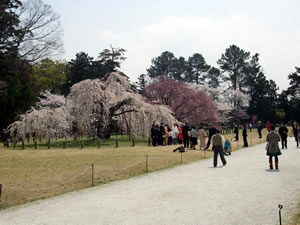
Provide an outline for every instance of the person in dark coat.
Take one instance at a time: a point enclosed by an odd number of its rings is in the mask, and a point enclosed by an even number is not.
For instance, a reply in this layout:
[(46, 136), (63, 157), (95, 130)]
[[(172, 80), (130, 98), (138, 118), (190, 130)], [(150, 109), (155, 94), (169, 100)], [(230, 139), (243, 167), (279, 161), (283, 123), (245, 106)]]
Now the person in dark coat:
[(259, 121), (257, 130), (260, 140), (262, 137), (262, 131), (263, 127), (261, 121), (260, 123)]
[(212, 136), (216, 134), (216, 128), (215, 128), (212, 126), (210, 126), (208, 133), (209, 133), (208, 138), (208, 140), (207, 145), (205, 149), (208, 149), (210, 147)]
[(162, 145), (163, 145), (163, 141), (164, 129), (163, 123), (161, 123), (159, 129), (159, 141), (158, 139), (159, 143), (157, 144)]
[(267, 151), (267, 156), (269, 156), (269, 166), (271, 171), (273, 169), (273, 165), (272, 158), (275, 157), (275, 167), (277, 171), (279, 169), (278, 164), (278, 156), (282, 154), (278, 145), (278, 142), (280, 142), (280, 136), (275, 130), (275, 126), (272, 125), (270, 129), (270, 131), (267, 135), (266, 140), (268, 142)]
[(234, 125), (234, 131), (233, 131), (235, 135), (235, 141), (238, 141), (239, 139), (239, 130), (237, 125)]
[(155, 125), (156, 124), (153, 124), (151, 130), (152, 145), (152, 146), (156, 146), (157, 144), (157, 129)]
[(297, 144), (297, 149), (299, 147), (299, 143), (300, 139), (299, 141), (300, 132), (300, 128), (299, 124), (294, 124), (293, 135), (294, 133), (295, 140)]
[(285, 147), (287, 150), (287, 143), (288, 129), (283, 122), (282, 124), (281, 122), (281, 126), (278, 131), (278, 132), (281, 138), (282, 146), (282, 150)]
[(189, 125), (188, 124), (187, 122), (183, 127), (182, 130), (183, 139), (184, 147), (185, 148), (187, 147), (188, 149), (189, 145), (189, 137), (188, 133), (190, 129)]
[(244, 145), (244, 147), (248, 147), (247, 136), (247, 126), (245, 125), (243, 125), (243, 129), (242, 133)]

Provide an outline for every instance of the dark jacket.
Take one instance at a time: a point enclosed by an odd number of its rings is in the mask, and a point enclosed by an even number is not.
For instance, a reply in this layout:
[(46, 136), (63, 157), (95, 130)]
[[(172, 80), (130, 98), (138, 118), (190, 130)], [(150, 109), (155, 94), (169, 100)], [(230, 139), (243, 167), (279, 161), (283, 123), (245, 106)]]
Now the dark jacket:
[(209, 138), (211, 138), (215, 133), (216, 135), (216, 128), (213, 127), (209, 129)]
[(287, 127), (283, 126), (285, 127), (280, 127), (278, 131), (278, 133), (279, 133), (281, 137), (287, 137), (288, 135), (288, 131)]
[(247, 137), (247, 128), (243, 128), (242, 136), (245, 137)]
[(183, 137), (188, 137), (188, 132), (190, 129), (188, 125), (184, 125), (182, 129), (182, 133)]

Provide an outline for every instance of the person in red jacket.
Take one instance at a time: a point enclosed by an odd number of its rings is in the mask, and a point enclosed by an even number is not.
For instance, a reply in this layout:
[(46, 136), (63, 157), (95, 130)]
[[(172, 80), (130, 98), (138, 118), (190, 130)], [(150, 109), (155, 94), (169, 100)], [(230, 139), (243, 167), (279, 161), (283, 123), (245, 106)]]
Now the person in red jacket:
[(270, 121), (268, 121), (267, 124), (267, 129), (269, 133), (271, 130), (272, 123), (271, 125)]
[(178, 143), (181, 144), (182, 144), (183, 140), (182, 127), (182, 125), (178, 127), (179, 132), (178, 135)]

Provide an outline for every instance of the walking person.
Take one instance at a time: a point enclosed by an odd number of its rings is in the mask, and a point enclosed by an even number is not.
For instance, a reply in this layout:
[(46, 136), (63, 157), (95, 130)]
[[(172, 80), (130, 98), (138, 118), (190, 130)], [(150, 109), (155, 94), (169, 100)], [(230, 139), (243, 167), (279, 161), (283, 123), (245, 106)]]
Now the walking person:
[(278, 131), (279, 134), (281, 138), (282, 145), (282, 149), (286, 148), (287, 150), (287, 141), (288, 133), (288, 129), (282, 121), (281, 126)]
[(267, 135), (266, 140), (268, 142), (267, 147), (267, 156), (269, 156), (269, 167), (271, 171), (273, 168), (273, 163), (272, 159), (274, 156), (275, 160), (275, 169), (277, 170), (279, 169), (279, 165), (278, 156), (282, 154), (279, 147), (278, 142), (280, 142), (280, 136), (275, 130), (275, 126), (272, 125), (270, 129), (270, 131)]
[(245, 125), (243, 125), (243, 129), (242, 133), (244, 145), (244, 147), (248, 147), (247, 134), (247, 126)]
[(190, 129), (189, 125), (188, 124), (187, 122), (183, 127), (182, 130), (183, 140), (184, 144), (184, 148), (189, 147), (189, 137), (188, 133)]
[(214, 154), (214, 158), (213, 163), (214, 167), (217, 167), (218, 155), (219, 153), (222, 162), (224, 167), (227, 163), (224, 156), (224, 152), (223, 148), (225, 141), (224, 142), (224, 137), (220, 134), (220, 130), (216, 130), (216, 135), (215, 133), (212, 137), (212, 142)]
[(206, 132), (205, 131), (202, 126), (200, 126), (198, 131), (198, 135), (200, 140), (200, 150), (205, 149), (206, 145), (205, 143), (205, 139), (207, 136)]
[(211, 143), (212, 136), (216, 134), (216, 128), (214, 128), (211, 124), (209, 129), (208, 133), (209, 132), (207, 145), (205, 149), (208, 149)]

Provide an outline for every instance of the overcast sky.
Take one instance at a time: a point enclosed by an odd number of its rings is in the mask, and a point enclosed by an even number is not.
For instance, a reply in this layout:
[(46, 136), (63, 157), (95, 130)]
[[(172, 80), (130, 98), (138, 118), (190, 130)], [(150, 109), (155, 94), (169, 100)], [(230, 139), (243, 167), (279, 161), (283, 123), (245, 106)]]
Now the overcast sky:
[(62, 57), (68, 60), (75, 58), (76, 53), (83, 51), (96, 58), (101, 51), (111, 45), (124, 48), (128, 51), (126, 55), (127, 59), (122, 65), (121, 70), (127, 74), (133, 82), (141, 73), (146, 73), (146, 69), (151, 65), (151, 59), (167, 50), (172, 52), (178, 57), (183, 55), (186, 59), (194, 53), (201, 53), (210, 65), (217, 66), (216, 62), (230, 45), (234, 44), (247, 51), (260, 54), (260, 62), (268, 79), (274, 79), (282, 90), (288, 87), (288, 74), (295, 71), (295, 66), (300, 67), (300, 0), (189, 0), (43, 0), (53, 7), (54, 11), (60, 14), (62, 26), (64, 30), (64, 41), (65, 53)]

